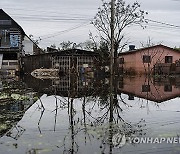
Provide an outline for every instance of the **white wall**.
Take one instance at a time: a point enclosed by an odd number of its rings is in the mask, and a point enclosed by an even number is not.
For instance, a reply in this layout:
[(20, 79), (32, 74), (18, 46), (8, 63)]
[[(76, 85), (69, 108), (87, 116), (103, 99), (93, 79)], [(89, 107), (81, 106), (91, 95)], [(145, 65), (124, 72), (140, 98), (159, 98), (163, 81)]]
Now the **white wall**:
[(25, 53), (23, 54), (28, 54), (33, 55), (33, 42), (26, 36), (25, 35), (23, 42), (22, 41), (23, 47), (23, 49)]

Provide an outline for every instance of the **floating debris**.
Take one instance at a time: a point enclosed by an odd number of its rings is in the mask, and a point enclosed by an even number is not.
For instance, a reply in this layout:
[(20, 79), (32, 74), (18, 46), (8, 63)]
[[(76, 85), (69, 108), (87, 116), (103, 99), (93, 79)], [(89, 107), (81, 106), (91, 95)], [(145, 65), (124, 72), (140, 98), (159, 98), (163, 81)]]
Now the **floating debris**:
[(59, 78), (59, 69), (37, 69), (32, 72), (31, 73), (32, 76), (39, 79), (55, 79)]

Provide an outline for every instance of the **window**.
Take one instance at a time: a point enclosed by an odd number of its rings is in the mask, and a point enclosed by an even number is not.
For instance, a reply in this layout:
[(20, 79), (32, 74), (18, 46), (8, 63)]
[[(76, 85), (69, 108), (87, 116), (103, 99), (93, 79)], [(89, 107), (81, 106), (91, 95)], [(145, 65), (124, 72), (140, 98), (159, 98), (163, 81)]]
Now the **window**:
[(172, 63), (173, 61), (173, 57), (171, 56), (165, 56), (165, 63)]
[(18, 65), (18, 62), (9, 62), (9, 65)]
[(170, 85), (165, 85), (164, 88), (164, 92), (172, 92), (172, 86)]
[(18, 48), (19, 44), (18, 43), (18, 35), (10, 35), (10, 46), (14, 48)]
[(4, 53), (3, 56), (3, 60), (17, 60), (18, 59), (17, 54), (18, 53)]
[(119, 81), (118, 84), (120, 89), (123, 89), (124, 87), (123, 81)]
[(142, 92), (150, 92), (150, 85), (142, 85)]
[(2, 62), (2, 65), (8, 65), (8, 62)]
[(120, 64), (124, 64), (124, 58), (120, 58), (119, 61)]
[(11, 20), (0, 20), (0, 25), (11, 25)]
[(151, 56), (147, 55), (143, 55), (143, 63), (151, 63)]
[(10, 34), (9, 30), (0, 30), (0, 47), (4, 47), (5, 48), (10, 47)]

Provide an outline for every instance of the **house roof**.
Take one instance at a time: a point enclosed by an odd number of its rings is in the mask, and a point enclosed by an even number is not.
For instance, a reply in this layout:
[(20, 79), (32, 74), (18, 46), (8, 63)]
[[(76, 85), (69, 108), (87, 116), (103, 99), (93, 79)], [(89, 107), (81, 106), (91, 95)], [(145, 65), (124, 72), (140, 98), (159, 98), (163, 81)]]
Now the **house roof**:
[(119, 53), (119, 57), (121, 55), (133, 54), (144, 50), (149, 50), (154, 48), (158, 48), (159, 47), (168, 49), (176, 52), (180, 53), (180, 51), (176, 49), (174, 49), (170, 47), (160, 44), (158, 45), (156, 45), (149, 47), (142, 48), (129, 51)]
[(79, 49), (74, 49), (60, 50), (60, 51), (57, 49), (53, 49), (55, 48), (48, 47), (48, 50), (51, 51), (50, 53), (66, 55), (83, 55), (81, 54), (86, 55), (90, 55), (99, 54), (99, 53), (92, 51), (85, 50)]
[(25, 34), (25, 33), (21, 26), (14, 20), (5, 12), (4, 13), (3, 9), (0, 9), (0, 21), (4, 20), (5, 21), (10, 21), (10, 23), (5, 23), (0, 25), (1, 28), (18, 28), (24, 36)]
[(53, 49), (55, 50), (52, 50), (52, 52), (46, 53), (35, 55), (29, 55), (25, 57), (29, 57), (40, 56), (47, 55), (51, 55), (66, 56), (82, 56), (80, 55), (87, 56), (98, 56), (100, 55), (96, 52), (84, 50), (78, 49), (71, 49), (59, 51), (57, 49)]
[[(180, 97), (179, 96), (179, 94), (173, 94), (175, 95), (172, 94), (171, 96), (167, 96), (163, 98), (159, 97), (151, 97), (147, 95), (145, 96), (138, 94), (140, 95), (130, 92), (126, 91), (122, 89), (117, 91), (119, 92), (117, 93), (121, 94), (122, 93), (127, 95), (131, 95), (135, 97), (144, 99), (158, 103), (161, 103), (172, 99)], [(151, 94), (150, 91), (149, 94)]]
[(78, 49), (68, 49), (70, 50), (65, 50), (58, 52), (54, 52), (62, 55), (98, 55), (98, 53), (97, 52), (84, 50)]

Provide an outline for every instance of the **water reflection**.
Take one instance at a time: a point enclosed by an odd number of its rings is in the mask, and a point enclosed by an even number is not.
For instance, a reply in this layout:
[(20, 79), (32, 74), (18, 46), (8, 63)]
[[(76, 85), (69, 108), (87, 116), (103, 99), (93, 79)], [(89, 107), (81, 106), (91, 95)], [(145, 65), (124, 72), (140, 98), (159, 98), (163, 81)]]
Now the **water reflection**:
[(154, 77), (143, 76), (139, 77), (129, 77), (121, 79), (124, 81), (119, 82), (119, 85), (118, 90), (121, 92), (129, 95), (129, 99), (131, 100), (135, 99), (132, 97), (137, 97), (142, 98), (156, 102), (160, 103), (177, 97), (180, 96), (180, 81), (178, 76), (176, 77)]
[[(178, 129), (180, 125), (179, 120), (179, 114), (180, 108), (178, 105), (180, 93), (180, 83), (178, 77), (167, 78), (139, 77), (132, 77), (104, 78), (91, 78), (87, 76), (77, 76), (73, 75), (69, 76), (65, 76), (61, 78), (52, 80), (42, 80), (27, 76), (23, 76), (23, 82), (26, 86), (39, 94), (38, 100), (25, 109), (21, 108), (16, 109), (23, 112), (22, 117), (16, 122), (15, 126), (21, 126), (21, 132), (18, 138), (16, 138), (16, 142), (3, 133), (0, 142), (0, 146), (3, 153), (29, 153), (90, 153), (146, 153), (150, 151), (156, 154), (158, 149), (160, 153), (167, 153), (163, 150), (177, 150), (178, 145), (167, 145), (161, 144), (155, 146), (151, 144), (147, 144), (139, 145), (129, 141), (131, 138), (148, 136), (152, 137), (165, 136), (176, 136), (180, 133)], [(17, 129), (12, 127), (11, 133)]]
[[(32, 88), (36, 91), (41, 93), (45, 93), (50, 95), (53, 94), (66, 97), (77, 98), (85, 96), (99, 96), (104, 102), (108, 98), (108, 94), (110, 90), (110, 78), (89, 78), (86, 76), (76, 77), (78, 76), (65, 76), (61, 78), (52, 80), (41, 80), (34, 78), (31, 76), (25, 76), (24, 81), (28, 86)], [(115, 79), (113, 87), (115, 93), (119, 95), (123, 94), (127, 94), (129, 96), (129, 100), (134, 100), (134, 97), (143, 98), (150, 101), (159, 102), (163, 102), (180, 96), (180, 80), (179, 76), (168, 77), (164, 77), (134, 76), (128, 76), (124, 77), (119, 77)]]
[[(0, 102), (0, 137), (5, 136), (3, 135), (14, 138), (13, 139), (17, 140), (25, 130), (19, 125), (17, 124), (22, 118), (25, 112), (26, 111), (27, 111), (34, 102), (34, 93), (29, 90), (31, 89), (27, 89), (23, 83), (15, 80), (14, 79), (12, 80), (9, 79), (7, 80), (0, 81), (1, 85)], [(11, 131), (16, 128), (16, 132)]]

